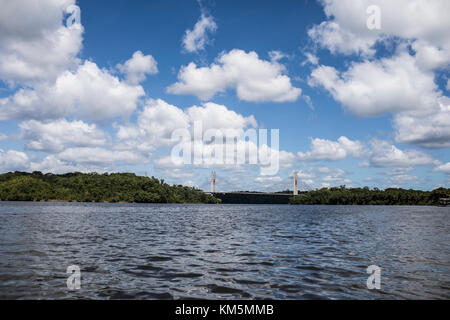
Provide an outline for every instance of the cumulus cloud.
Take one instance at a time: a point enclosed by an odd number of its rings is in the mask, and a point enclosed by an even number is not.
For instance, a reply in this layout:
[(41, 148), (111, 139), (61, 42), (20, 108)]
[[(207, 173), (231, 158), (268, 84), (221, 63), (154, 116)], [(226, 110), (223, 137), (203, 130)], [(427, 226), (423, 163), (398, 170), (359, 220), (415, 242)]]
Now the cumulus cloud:
[(183, 110), (160, 99), (148, 99), (142, 111), (139, 112), (136, 125), (124, 126), (119, 124), (118, 128), (117, 137), (122, 140), (139, 140), (146, 144), (156, 147), (173, 145), (176, 141), (173, 141), (171, 133), (178, 129), (188, 128), (189, 124), (189, 119)]
[(5, 151), (0, 148), (0, 171), (4, 172), (20, 170), (26, 170), (29, 164), (29, 160), (28, 156), (24, 152), (20, 152), (15, 150), (9, 150)]
[(301, 65), (303, 66), (309, 63), (313, 65), (318, 65), (319, 61), (319, 58), (315, 55), (309, 52), (305, 52), (304, 55), (305, 55), (307, 59), (304, 61), (303, 61)]
[[(445, 51), (448, 60), (450, 47), (450, 39), (447, 32), (450, 28), (450, 22), (448, 18), (450, 8), (447, 0), (438, 0), (430, 2), (419, 0), (400, 0), (396, 1), (384, 0), (364, 0), (356, 2), (352, 0), (324, 0), (323, 4), (327, 20), (318, 25), (312, 27), (308, 32), (309, 36), (320, 45), (335, 53), (371, 55), (375, 53), (374, 46), (377, 41), (389, 40), (395, 37), (410, 40), (418, 40), (422, 42), (421, 47), (429, 52), (422, 53), (430, 58), (441, 50)], [(367, 19), (369, 15), (366, 10), (371, 4), (379, 7), (381, 11), (381, 30), (367, 28)], [(435, 47), (430, 52), (430, 47)]]
[(218, 93), (222, 93), (229, 89), (235, 89), (238, 96), (241, 100), (256, 102), (272, 101), (277, 102), (295, 101), (301, 93), (301, 89), (293, 87), (290, 78), (285, 74), (285, 67), (275, 61), (267, 61), (259, 59), (257, 53), (252, 51), (248, 53), (242, 50), (235, 49), (228, 52), (224, 52), (218, 57), (217, 62), (212, 64), (208, 67), (199, 67), (193, 62), (181, 68), (178, 75), (178, 81), (167, 88), (167, 93), (180, 94), (189, 94), (197, 96), (200, 100), (208, 100)]
[(269, 52), (269, 56), (271, 60), (272, 61), (276, 62), (284, 58), (288, 57), (287, 55), (282, 52), (278, 50), (273, 50)]
[[(197, 138), (193, 128), (197, 125), (197, 130), (201, 130), (199, 139), (202, 139), (209, 130), (219, 130), (223, 137), (240, 137), (244, 132), (246, 128), (258, 126), (255, 118), (251, 115), (247, 117), (230, 110), (225, 106), (209, 102), (199, 106), (193, 106), (183, 110), (160, 99), (149, 99), (146, 103), (143, 109), (138, 115), (136, 124), (124, 125), (116, 125), (119, 142), (114, 148), (124, 150), (132, 150), (151, 151), (159, 147), (169, 147), (179, 143), (180, 137), (172, 135), (177, 131), (185, 129), (189, 136), (183, 138), (187, 139), (186, 144)], [(162, 157), (155, 161), (158, 167), (178, 167), (182, 164), (171, 163), (171, 157)], [(201, 150), (208, 148), (214, 150), (214, 145), (207, 145), (200, 141), (196, 141), (192, 146)]]
[(230, 110), (225, 106), (209, 102), (202, 105), (204, 106), (193, 106), (187, 109), (186, 113), (192, 123), (196, 121), (201, 122), (204, 130), (213, 129), (221, 130), (225, 133), (231, 132), (231, 135), (236, 136), (241, 134), (246, 127), (257, 127), (257, 123), (253, 115), (245, 117), (232, 110)]
[[(193, 106), (183, 110), (160, 99), (155, 100), (149, 99), (137, 118), (136, 125), (116, 125), (117, 135), (120, 141), (113, 147), (117, 150), (124, 150), (135, 151), (139, 148), (151, 151), (159, 147), (172, 147), (176, 145), (183, 150), (191, 150), (191, 155), (199, 154), (204, 159), (199, 163), (192, 163), (197, 168), (213, 168), (234, 169), (242, 167), (247, 164), (262, 167), (264, 172), (270, 169), (273, 159), (279, 159), (279, 169), (291, 168), (297, 160), (295, 154), (282, 150), (277, 150), (261, 140), (254, 142), (248, 134), (247, 129), (258, 127), (254, 116), (244, 116), (229, 109), (225, 106), (212, 103), (205, 103), (201, 106)], [(180, 156), (159, 156), (154, 162), (157, 168), (165, 169), (172, 168), (184, 168), (185, 164)], [(182, 137), (172, 134), (180, 129), (184, 129)], [(223, 151), (222, 156), (215, 156), (219, 147)], [(227, 139), (210, 140), (213, 136)]]
[(325, 182), (337, 184), (347, 183), (351, 183), (352, 181), (349, 179), (344, 178), (339, 176), (335, 176), (329, 175), (324, 177), (321, 179)]
[(86, 147), (101, 146), (106, 144), (106, 134), (97, 128), (95, 124), (89, 124), (82, 121), (74, 121), (70, 122), (65, 119), (57, 119), (59, 120), (41, 122), (34, 120), (25, 121), (19, 124), (21, 130), (20, 139), (27, 141), (26, 147), (30, 150), (42, 151), (50, 153), (61, 152), (67, 145), (71, 146)]
[[(419, 0), (402, 0), (393, 2), (384, 0), (354, 2), (350, 0), (339, 1), (327, 0), (323, 2), (327, 20), (309, 30), (309, 36), (317, 43), (335, 53), (363, 55), (364, 60), (352, 63), (346, 71), (339, 71), (333, 67), (321, 65), (313, 70), (308, 82), (311, 86), (321, 86), (331, 93), (333, 98), (354, 114), (361, 117), (376, 116), (384, 114), (392, 114), (396, 141), (426, 148), (445, 148), (449, 147), (450, 128), (448, 121), (450, 114), (448, 97), (444, 95), (435, 82), (437, 71), (447, 69), (450, 62), (450, 37), (447, 31), (450, 27), (450, 20), (445, 18), (450, 12), (450, 3), (445, 0), (436, 0), (431, 3)], [(381, 30), (370, 30), (366, 25), (367, 16), (366, 9), (371, 5), (377, 5), (381, 10)], [(380, 59), (374, 57), (377, 42), (390, 46), (395, 43), (396, 50), (393, 56)]]
[(111, 150), (97, 147), (93, 148), (89, 147), (80, 147), (78, 148), (68, 148), (56, 155), (57, 159), (65, 161), (70, 163), (81, 164), (93, 164), (97, 165), (110, 164), (114, 162), (120, 162), (130, 164), (145, 163), (149, 160), (137, 153), (129, 151), (125, 151)]
[(332, 94), (333, 98), (341, 103), (353, 113), (361, 117), (372, 116), (409, 110), (423, 113), (428, 111), (435, 103), (440, 94), (434, 81), (433, 73), (424, 72), (416, 66), (415, 59), (405, 52), (392, 58), (385, 58), (378, 61), (366, 61), (359, 63), (354, 63), (347, 71), (340, 73), (335, 68), (328, 66), (319, 66), (312, 72), (309, 81), (310, 86), (321, 85)]
[(413, 144), (420, 147), (433, 149), (450, 147), (450, 99), (446, 97), (437, 99), (437, 105), (433, 105), (430, 109), (430, 113), (424, 115), (404, 114), (406, 113), (399, 114), (394, 117), (395, 139), (397, 142)]
[(138, 84), (144, 80), (145, 80), (147, 74), (151, 74), (150, 75), (158, 73), (157, 63), (152, 55), (145, 55), (140, 51), (136, 51), (130, 59), (123, 64), (119, 64), (117, 67), (121, 72), (125, 74), (127, 82), (134, 85)]
[(76, 57), (82, 46), (82, 39), (83, 27), (78, 22), (68, 26), (64, 25), (63, 18), (67, 9), (75, 4), (75, 0), (20, 0), (14, 1), (0, 0), (0, 23), (0, 78), (8, 82), (17, 82), (23, 84), (34, 84), (44, 81), (52, 81), (69, 68), (75, 67), (80, 60)]
[(430, 165), (438, 163), (431, 155), (417, 150), (400, 150), (395, 146), (386, 141), (375, 139), (371, 141), (371, 150), (368, 157), (368, 161), (362, 164), (377, 167), (391, 168), (404, 167), (408, 167), (420, 165)]
[(390, 185), (390, 187), (395, 187), (399, 185), (403, 185), (407, 183), (417, 183), (419, 182), (419, 178), (417, 176), (405, 175), (395, 175), (387, 178), (386, 180)]
[(281, 177), (277, 176), (259, 176), (253, 181), (260, 183), (265, 183), (270, 182), (268, 183), (280, 182), (284, 180)]
[(208, 38), (208, 33), (213, 34), (217, 30), (217, 26), (215, 22), (213, 17), (202, 14), (200, 18), (196, 23), (192, 30), (187, 29), (183, 38), (183, 46), (186, 51), (191, 52), (196, 52), (204, 49), (205, 45), (210, 41)]
[(128, 84), (120, 80), (105, 69), (100, 69), (94, 62), (86, 61), (74, 72), (66, 71), (58, 77), (55, 83), (51, 85), (44, 84), (38, 86), (34, 89), (21, 89), (12, 96), (0, 99), (0, 120), (17, 119), (52, 119), (72, 115), (85, 118), (96, 119), (103, 119), (130, 115), (136, 108), (139, 98), (145, 94), (143, 87)]
[(42, 159), (30, 162), (29, 167), (29, 171), (40, 171), (44, 173), (62, 174), (70, 172), (86, 172), (84, 173), (93, 172), (107, 172), (113, 170), (109, 163), (103, 163), (96, 165), (84, 163), (72, 163), (61, 160), (55, 155), (49, 155)]
[(358, 141), (353, 141), (342, 135), (337, 141), (333, 141), (324, 139), (317, 138), (311, 139), (311, 150), (304, 153), (299, 151), (298, 156), (300, 160), (309, 161), (329, 160), (330, 161), (342, 160), (348, 157), (359, 157), (364, 149), (364, 147), (362, 143)]
[(321, 86), (330, 92), (333, 98), (354, 114), (361, 117), (376, 116), (384, 114), (393, 114), (393, 125), (396, 130), (395, 137), (397, 142), (407, 143), (426, 148), (445, 148), (450, 146), (450, 128), (449, 124), (450, 114), (450, 99), (443, 95), (434, 81), (435, 77), (434, 73), (420, 68), (417, 63), (416, 58), (404, 52), (392, 57), (379, 60), (353, 63), (347, 71), (340, 73), (335, 68), (328, 66), (319, 66), (312, 72), (308, 82), (312, 86)]
[(433, 169), (433, 171), (446, 173), (449, 174), (450, 174), (450, 162), (446, 162), (448, 163), (441, 164), (437, 166)]

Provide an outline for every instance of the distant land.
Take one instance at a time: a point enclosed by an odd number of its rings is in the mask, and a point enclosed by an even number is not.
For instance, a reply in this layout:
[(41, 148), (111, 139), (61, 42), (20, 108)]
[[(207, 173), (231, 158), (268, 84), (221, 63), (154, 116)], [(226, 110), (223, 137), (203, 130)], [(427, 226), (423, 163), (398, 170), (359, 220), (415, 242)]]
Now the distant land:
[(179, 185), (168, 185), (164, 180), (153, 177), (138, 176), (133, 173), (82, 173), (78, 172), (62, 174), (43, 173), (36, 171), (29, 173), (16, 171), (0, 175), (0, 200), (7, 201), (51, 201), (106, 202), (165, 203), (216, 203), (220, 201), (213, 196), (205, 193), (201, 190), (195, 188)]
[(440, 188), (430, 191), (395, 188), (389, 188), (384, 190), (365, 188), (348, 188), (344, 186), (320, 189), (301, 193), (297, 196), (293, 196), (291, 190), (272, 193), (242, 191), (234, 193), (206, 193), (199, 189), (180, 185), (168, 185), (164, 180), (153, 177), (139, 176), (133, 173), (83, 173), (77, 172), (62, 174), (43, 173), (38, 171), (31, 172), (15, 172), (0, 174), (0, 201), (60, 201), (95, 202), (154, 203), (225, 203), (260, 204), (293, 204), (316, 205), (439, 205), (439, 198), (448, 198), (450, 194), (450, 189)]
[(343, 186), (334, 188), (325, 188), (308, 192), (302, 195), (290, 199), (290, 204), (301, 204), (312, 205), (316, 204), (333, 205), (435, 205), (439, 205), (439, 199), (449, 197), (450, 193), (450, 189), (443, 188), (439, 188), (432, 191), (427, 191), (407, 189), (397, 188), (390, 188), (383, 190), (375, 188), (370, 190), (368, 187), (358, 188), (348, 188)]

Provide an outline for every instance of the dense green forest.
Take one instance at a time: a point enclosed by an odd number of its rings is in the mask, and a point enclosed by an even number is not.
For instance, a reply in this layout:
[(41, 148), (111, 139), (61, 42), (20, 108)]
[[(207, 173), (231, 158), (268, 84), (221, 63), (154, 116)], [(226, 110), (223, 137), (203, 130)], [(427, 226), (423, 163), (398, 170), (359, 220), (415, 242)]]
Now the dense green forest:
[(348, 188), (342, 186), (338, 188), (324, 188), (317, 190), (308, 192), (302, 195), (293, 197), (289, 200), (291, 204), (313, 204), (336, 205), (439, 205), (439, 198), (447, 198), (450, 194), (450, 189), (441, 188), (431, 191), (411, 190), (413, 189), (389, 188), (384, 190), (374, 189), (369, 189), (368, 187), (360, 188)]
[(58, 175), (49, 173), (45, 174), (36, 171), (32, 173), (18, 172), (0, 174), (0, 200), (15, 201), (38, 201), (57, 200), (87, 202), (126, 202), (149, 203), (217, 203), (218, 199), (197, 189), (180, 185), (169, 185), (162, 180), (152, 177), (137, 176), (132, 173), (113, 173), (109, 174), (87, 173), (81, 173), (77, 172)]

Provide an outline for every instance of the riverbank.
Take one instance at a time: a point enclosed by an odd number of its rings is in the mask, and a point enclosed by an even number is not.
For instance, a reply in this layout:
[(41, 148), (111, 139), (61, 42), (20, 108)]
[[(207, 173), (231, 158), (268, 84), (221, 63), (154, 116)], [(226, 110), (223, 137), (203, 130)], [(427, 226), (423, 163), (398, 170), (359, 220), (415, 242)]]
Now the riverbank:
[(441, 198), (446, 198), (450, 193), (450, 189), (443, 188), (439, 188), (432, 191), (427, 191), (396, 188), (390, 188), (383, 190), (375, 188), (370, 190), (368, 187), (360, 188), (348, 188), (342, 186), (338, 188), (323, 188), (318, 190), (310, 191), (303, 195), (295, 196), (290, 199), (290, 204), (323, 205), (403, 205), (426, 206), (438, 206)]
[(91, 202), (132, 203), (216, 203), (220, 201), (213, 196), (205, 193), (201, 190), (191, 187), (179, 185), (169, 185), (161, 178), (138, 176), (132, 173), (106, 173), (102, 174), (94, 173), (81, 173), (77, 172), (58, 175), (49, 173), (45, 174), (36, 171), (32, 173), (20, 172), (0, 174), (0, 199), (8, 201), (46, 201)]

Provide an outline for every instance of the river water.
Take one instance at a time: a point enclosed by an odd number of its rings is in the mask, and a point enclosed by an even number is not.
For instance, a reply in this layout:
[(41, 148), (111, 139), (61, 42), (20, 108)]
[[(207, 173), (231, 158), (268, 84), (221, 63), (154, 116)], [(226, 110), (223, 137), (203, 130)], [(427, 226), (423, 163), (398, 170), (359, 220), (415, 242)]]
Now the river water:
[[(185, 299), (190, 298), (223, 299), (450, 299), (450, 208), (437, 207), (377, 206), (330, 206), (127, 204), (0, 202), (0, 299)], [(69, 290), (67, 286), (67, 266), (78, 265), (81, 273), (81, 289)], [(371, 264), (381, 268), (380, 289), (369, 290), (366, 284), (368, 276), (367, 269)]]

